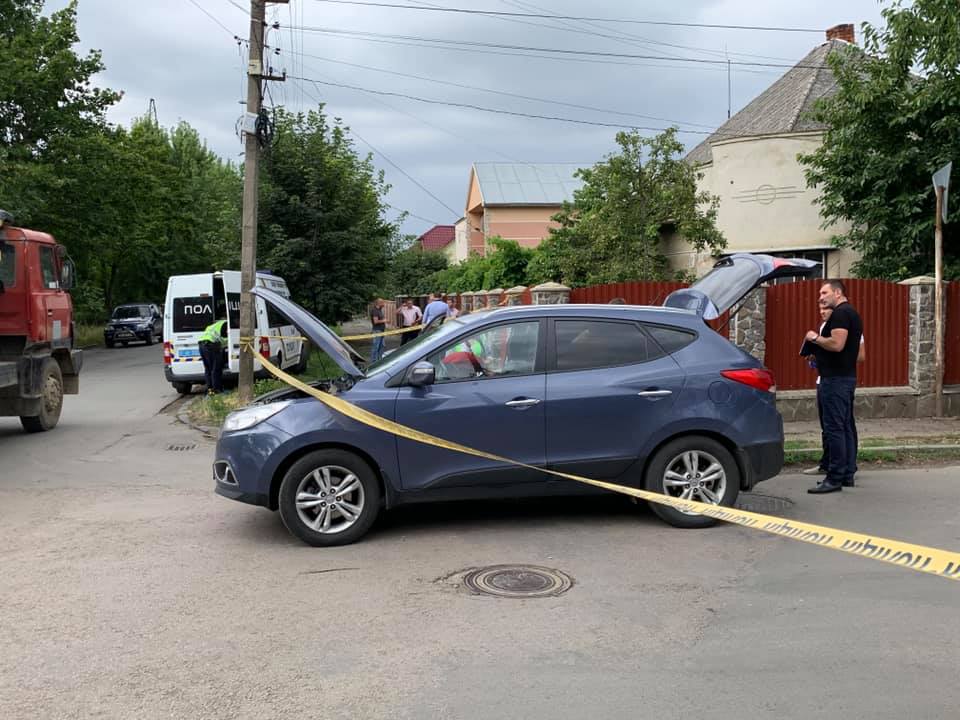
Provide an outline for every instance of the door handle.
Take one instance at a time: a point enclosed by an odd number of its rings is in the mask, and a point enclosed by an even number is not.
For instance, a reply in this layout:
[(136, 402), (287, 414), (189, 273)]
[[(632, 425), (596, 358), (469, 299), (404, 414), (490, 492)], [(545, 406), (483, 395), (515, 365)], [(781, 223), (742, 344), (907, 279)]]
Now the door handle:
[(637, 393), (638, 396), (643, 397), (654, 398), (665, 397), (673, 394), (671, 390), (664, 390), (648, 390), (642, 391)]
[(519, 399), (506, 402), (505, 405), (508, 407), (521, 408), (531, 407), (536, 405), (540, 403), (540, 399), (530, 398), (525, 399)]

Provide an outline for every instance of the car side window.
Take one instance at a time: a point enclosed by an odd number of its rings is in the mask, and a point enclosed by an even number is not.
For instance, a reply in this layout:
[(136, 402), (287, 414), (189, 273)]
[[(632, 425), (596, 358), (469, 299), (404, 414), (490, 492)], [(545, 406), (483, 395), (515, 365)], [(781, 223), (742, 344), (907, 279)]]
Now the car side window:
[(646, 329), (654, 338), (660, 346), (666, 353), (671, 354), (679, 350), (693, 342), (697, 338), (694, 333), (680, 329), (661, 326), (647, 325)]
[(642, 363), (661, 357), (663, 353), (642, 329), (635, 323), (629, 322), (582, 320), (557, 320), (555, 324), (556, 366), (559, 371), (582, 370)]
[(453, 343), (427, 357), (426, 361), (434, 366), (437, 383), (468, 379), (529, 374), (535, 372), (540, 326), (539, 321), (526, 321), (488, 327)]

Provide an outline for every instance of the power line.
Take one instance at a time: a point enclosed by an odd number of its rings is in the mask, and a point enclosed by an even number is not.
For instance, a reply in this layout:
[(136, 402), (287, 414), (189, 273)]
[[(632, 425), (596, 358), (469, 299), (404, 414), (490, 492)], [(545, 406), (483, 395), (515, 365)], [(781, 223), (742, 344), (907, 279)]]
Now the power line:
[[(424, 103), (474, 110), (517, 117), (556, 121), (584, 125), (622, 129), (632, 129), (653, 132), (664, 132), (667, 128), (640, 126), (623, 123), (613, 123), (531, 113), (493, 108), (467, 103), (429, 99), (397, 92), (375, 90), (358, 86), (320, 80), (312, 78), (288, 76), (293, 79), (310, 82), (316, 85), (324, 85), (349, 89), (371, 94), (404, 98)], [(703, 135), (717, 135), (713, 131), (688, 130), (677, 128), (678, 132)]]
[(376, 7), (490, 16), (495, 17), (513, 17), (543, 19), (584, 21), (663, 26), (760, 31), (792, 32), (799, 33), (822, 33), (822, 29), (792, 27), (702, 23), (673, 21), (667, 21), (563, 15), (544, 13), (528, 13), (431, 6), (427, 7), (404, 4), (353, 0), (315, 0), (319, 2), (366, 7)]
[[(568, 56), (583, 56), (603, 58), (616, 58), (640, 60), (659, 60), (675, 62), (685, 62), (727, 67), (728, 61), (724, 59), (695, 58), (682, 56), (635, 54), (604, 51), (580, 50), (565, 48), (555, 48), (474, 41), (458, 39), (431, 38), (420, 36), (404, 35), (348, 30), (339, 28), (317, 27), (301, 27), (303, 31), (340, 36), (350, 36), (366, 39), (384, 39), (410, 41), (438, 45), (454, 46), (446, 49), (461, 49), (465, 46), (527, 52), (546, 53)], [(827, 69), (827, 65), (788, 64), (739, 60), (732, 60), (729, 64), (748, 67)], [(317, 0), (326, 2), (335, 0)]]
[(327, 62), (403, 77), (464, 89), (483, 92), (536, 102), (557, 105), (606, 114), (634, 117), (642, 119), (684, 125), (698, 126), (708, 128), (712, 126), (700, 123), (682, 121), (630, 112), (608, 109), (527, 95), (449, 81), (418, 75), (396, 71), (314, 55), (302, 53), (302, 57), (307, 57)]
[[(398, 165), (384, 153), (378, 149), (360, 135), (355, 129), (351, 127), (349, 132), (354, 135), (399, 172), (410, 181), (456, 217), (461, 214), (454, 210), (448, 205)], [(305, 90), (303, 88), (304, 93), (318, 104), (322, 104), (320, 100)], [(317, 82), (306, 78), (300, 78), (292, 76), (287, 77), (293, 81), (303, 80), (316, 83)]]
[(209, 18), (227, 32), (232, 37), (236, 39), (237, 35), (222, 22), (209, 12), (195, 0), (189, 0), (189, 2), (202, 12)]

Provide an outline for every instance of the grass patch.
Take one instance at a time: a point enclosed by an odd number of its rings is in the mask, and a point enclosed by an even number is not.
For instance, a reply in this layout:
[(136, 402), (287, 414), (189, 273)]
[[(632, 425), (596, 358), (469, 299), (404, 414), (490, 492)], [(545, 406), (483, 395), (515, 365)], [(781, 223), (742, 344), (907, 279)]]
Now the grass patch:
[(104, 347), (104, 342), (103, 331), (104, 327), (103, 324), (88, 324), (84, 323), (75, 325), (75, 346), (79, 348), (98, 347)]
[[(865, 444), (861, 444), (858, 454), (858, 461), (861, 465), (866, 464), (878, 466), (895, 465), (923, 464), (928, 462), (960, 460), (960, 449), (947, 448), (943, 449), (874, 450)], [(784, 459), (784, 465), (814, 466), (820, 457), (817, 453), (800, 453), (786, 449)], [(898, 444), (929, 444), (900, 442), (889, 439), (879, 439), (884, 441), (880, 446), (888, 446)], [(947, 443), (952, 439), (947, 438)]]

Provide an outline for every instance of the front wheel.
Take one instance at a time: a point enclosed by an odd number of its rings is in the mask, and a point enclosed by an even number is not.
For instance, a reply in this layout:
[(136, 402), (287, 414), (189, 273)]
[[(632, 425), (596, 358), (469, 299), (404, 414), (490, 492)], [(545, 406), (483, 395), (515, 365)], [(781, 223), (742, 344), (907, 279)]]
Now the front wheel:
[(154, 336), (152, 333), (146, 337), (145, 342), (146, 345), (149, 346), (153, 345), (155, 341)]
[(61, 413), (63, 401), (63, 385), (61, 369), (57, 361), (52, 358), (46, 358), (41, 369), (42, 382), (41, 387), (41, 405), (39, 415), (28, 417), (21, 416), (20, 420), (23, 427), (27, 432), (32, 433), (46, 431), (54, 428), (57, 424)]
[[(699, 436), (687, 436), (671, 441), (656, 453), (649, 464), (645, 480), (645, 487), (649, 491), (681, 499), (698, 501), (715, 505), (732, 506), (738, 496), (740, 484), (740, 471), (731, 453), (720, 443), (710, 438)], [(685, 512), (659, 503), (649, 503), (654, 513), (671, 525), (682, 528), (700, 528), (712, 526), (716, 521), (712, 518)]]
[(370, 529), (380, 510), (381, 492), (377, 477), (369, 465), (357, 456), (347, 451), (330, 449), (311, 452), (296, 462), (284, 476), (279, 493), (279, 509), (282, 520), (290, 532), (306, 543), (318, 547), (342, 545), (354, 542), (360, 538)]

